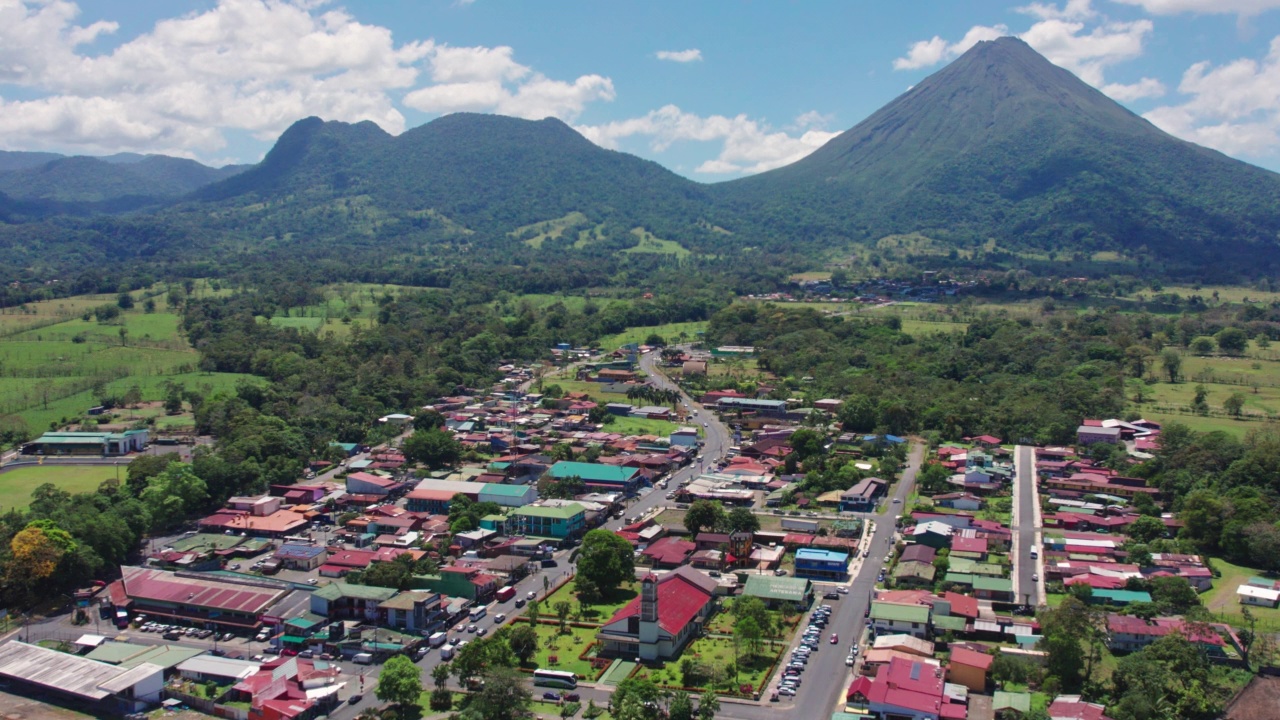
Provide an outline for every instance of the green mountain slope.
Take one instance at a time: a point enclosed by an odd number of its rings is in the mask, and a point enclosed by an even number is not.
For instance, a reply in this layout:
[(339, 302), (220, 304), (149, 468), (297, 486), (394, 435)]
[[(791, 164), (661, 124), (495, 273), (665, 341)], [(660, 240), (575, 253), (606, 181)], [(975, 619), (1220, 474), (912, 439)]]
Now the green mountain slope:
[(1147, 248), (1155, 254), (1190, 259), (1221, 253), (1274, 252), (1280, 226), (1280, 176), (1169, 136), (1011, 37), (981, 44), (809, 156), (789, 166), (715, 187), (716, 198), (761, 221), (785, 228), (788, 221), (862, 240), (916, 231), (963, 241), (997, 239), (1006, 247), (1033, 246), (1074, 251)]
[(243, 167), (212, 168), (190, 160), (159, 155), (139, 156), (122, 155), (100, 158), (84, 156), (60, 157), (38, 164), (28, 162), (46, 154), (29, 154), (37, 157), (20, 157), (25, 154), (11, 153), (9, 157), (0, 159), (13, 169), (0, 173), (0, 191), (16, 199), (53, 201), (67, 203), (97, 203), (125, 198), (161, 199), (178, 197), (240, 171)]

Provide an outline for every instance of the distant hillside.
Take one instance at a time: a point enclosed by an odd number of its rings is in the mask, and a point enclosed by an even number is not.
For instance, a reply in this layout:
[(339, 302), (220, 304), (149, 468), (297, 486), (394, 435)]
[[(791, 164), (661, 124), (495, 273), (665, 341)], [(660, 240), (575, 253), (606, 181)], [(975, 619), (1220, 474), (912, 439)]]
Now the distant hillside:
[(43, 200), (64, 203), (101, 203), (126, 198), (168, 199), (185, 195), (201, 187), (230, 176), (242, 170), (244, 166), (229, 166), (225, 168), (211, 168), (191, 160), (158, 155), (138, 155), (124, 154), (102, 158), (83, 156), (64, 157), (45, 153), (2, 153), (0, 157), (0, 191), (18, 200)]
[(785, 228), (789, 220), (863, 241), (916, 230), (965, 242), (997, 238), (1003, 246), (1086, 251), (1147, 248), (1154, 254), (1188, 260), (1234, 255), (1240, 261), (1262, 249), (1273, 258), (1280, 227), (1280, 176), (1168, 135), (1047, 60), (1016, 38), (982, 43), (809, 156), (789, 166), (713, 187), (715, 197), (749, 216)]

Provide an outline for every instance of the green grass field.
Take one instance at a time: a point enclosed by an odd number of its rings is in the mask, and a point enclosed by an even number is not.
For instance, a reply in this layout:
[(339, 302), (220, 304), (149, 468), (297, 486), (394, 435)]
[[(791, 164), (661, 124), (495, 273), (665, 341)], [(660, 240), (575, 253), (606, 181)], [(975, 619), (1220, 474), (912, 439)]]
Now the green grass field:
[(594, 679), (594, 673), (589, 660), (582, 660), (578, 658), (594, 641), (598, 629), (593, 627), (589, 628), (567, 627), (568, 634), (560, 634), (558, 624), (549, 624), (540, 622), (535, 626), (538, 636), (538, 650), (530, 665), (542, 668), (573, 672), (584, 678)]
[[(624, 584), (613, 596), (608, 598), (603, 602), (587, 606), (580, 621), (587, 623), (603, 623), (634, 598), (638, 593), (638, 583), (633, 583)], [(542, 602), (539, 614), (540, 618), (553, 616), (555, 604), (562, 601), (568, 602), (574, 607), (575, 613), (578, 607), (575, 582), (571, 580), (560, 587), (546, 600)]]
[(91, 492), (96, 490), (103, 480), (119, 476), (122, 481), (125, 477), (124, 468), (129, 461), (121, 459), (119, 469), (109, 466), (78, 466), (54, 465), (26, 466), (0, 473), (0, 511), (26, 508), (30, 503), (31, 492), (41, 484), (52, 483), (61, 489), (71, 493)]
[[(1263, 575), (1261, 571), (1242, 566), (1234, 565), (1220, 558), (1212, 558), (1213, 565), (1221, 573), (1221, 577), (1214, 580), (1212, 588), (1201, 595), (1201, 601), (1219, 621), (1238, 626), (1244, 626), (1244, 620), (1235, 590), (1251, 577)], [(1269, 632), (1280, 632), (1280, 609), (1250, 606), (1249, 610), (1257, 621), (1258, 630)]]
[(616, 417), (612, 423), (607, 424), (604, 428), (605, 432), (627, 435), (656, 435), (664, 438), (681, 425), (675, 422), (645, 418), (625, 417)]
[(658, 238), (644, 228), (639, 227), (632, 229), (631, 234), (640, 239), (638, 244), (623, 251), (628, 254), (641, 253), (664, 254), (674, 255), (681, 260), (692, 253), (677, 242)]
[(676, 343), (684, 341), (693, 341), (699, 338), (699, 333), (706, 332), (707, 322), (703, 321), (694, 322), (671, 323), (654, 326), (629, 328), (617, 334), (605, 337), (600, 340), (599, 346), (604, 349), (611, 350), (631, 343), (642, 344), (651, 334), (656, 334), (662, 337), (669, 343)]
[(589, 220), (582, 212), (574, 211), (562, 217), (520, 227), (509, 233), (510, 237), (516, 238), (531, 232), (537, 233), (533, 236), (522, 241), (531, 247), (539, 249), (547, 239), (556, 239), (564, 236), (566, 231), (588, 224)]

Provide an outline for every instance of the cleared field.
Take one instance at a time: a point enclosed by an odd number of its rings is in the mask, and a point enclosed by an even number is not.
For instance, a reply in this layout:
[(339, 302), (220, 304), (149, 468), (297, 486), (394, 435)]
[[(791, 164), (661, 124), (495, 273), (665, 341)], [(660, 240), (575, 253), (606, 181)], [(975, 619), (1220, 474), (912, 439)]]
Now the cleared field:
[(672, 323), (647, 327), (634, 327), (626, 329), (620, 333), (602, 338), (599, 343), (600, 348), (613, 349), (632, 343), (641, 344), (652, 334), (656, 334), (662, 337), (667, 343), (676, 343), (696, 340), (700, 334), (705, 332), (708, 324), (705, 320), (696, 322)]
[(129, 462), (123, 458), (118, 467), (106, 466), (77, 466), (55, 465), (26, 466), (0, 473), (0, 510), (23, 509), (29, 505), (31, 493), (36, 487), (49, 482), (72, 494), (95, 491), (103, 480), (110, 478), (125, 477), (123, 469)]
[(677, 242), (658, 238), (644, 228), (633, 228), (631, 234), (640, 239), (638, 244), (623, 251), (629, 254), (640, 253), (663, 254), (673, 255), (681, 259), (688, 256), (692, 253)]
[(1186, 426), (1193, 430), (1201, 432), (1223, 431), (1241, 437), (1252, 430), (1274, 427), (1274, 423), (1255, 421), (1245, 421), (1213, 416), (1207, 417), (1175, 413), (1163, 412), (1147, 409), (1145, 405), (1141, 412), (1145, 418), (1166, 424), (1175, 422)]
[(585, 215), (578, 211), (574, 211), (562, 217), (520, 227), (509, 233), (510, 237), (517, 238), (532, 232), (537, 234), (522, 241), (526, 244), (539, 250), (547, 239), (556, 239), (562, 237), (569, 230), (586, 224), (590, 221)]
[(654, 435), (665, 437), (680, 426), (675, 422), (653, 419), (629, 417), (616, 417), (613, 422), (605, 426), (605, 432), (616, 433), (627, 435)]
[[(1215, 568), (1221, 573), (1221, 577), (1214, 580), (1212, 588), (1201, 596), (1202, 603), (1221, 621), (1238, 626), (1244, 626), (1244, 620), (1236, 592), (1238, 587), (1248, 581), (1249, 577), (1262, 576), (1263, 572), (1250, 568), (1231, 564), (1222, 559), (1216, 557), (1211, 559)], [(1250, 606), (1249, 610), (1256, 620), (1259, 631), (1275, 632), (1280, 630), (1280, 609), (1254, 606)]]
[(1253, 288), (1233, 286), (1203, 286), (1198, 289), (1186, 286), (1174, 286), (1164, 288), (1158, 293), (1171, 293), (1186, 298), (1196, 295), (1210, 300), (1216, 292), (1219, 301), (1238, 303), (1247, 301), (1268, 303), (1280, 300), (1280, 292), (1258, 290)]

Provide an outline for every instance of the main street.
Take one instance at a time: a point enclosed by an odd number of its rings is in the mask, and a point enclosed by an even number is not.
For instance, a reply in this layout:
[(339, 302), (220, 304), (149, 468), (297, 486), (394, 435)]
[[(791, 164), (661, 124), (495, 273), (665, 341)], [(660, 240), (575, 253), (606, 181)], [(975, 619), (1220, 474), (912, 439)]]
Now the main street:
[(1019, 445), (1015, 447), (1016, 495), (1016, 506), (1014, 510), (1014, 530), (1017, 543), (1015, 563), (1015, 596), (1019, 602), (1035, 607), (1044, 598), (1040, 589), (1043, 578), (1033, 580), (1037, 575), (1037, 561), (1030, 556), (1031, 550), (1037, 546), (1036, 537), (1037, 526), (1036, 517), (1037, 494), (1035, 484), (1034, 447)]

